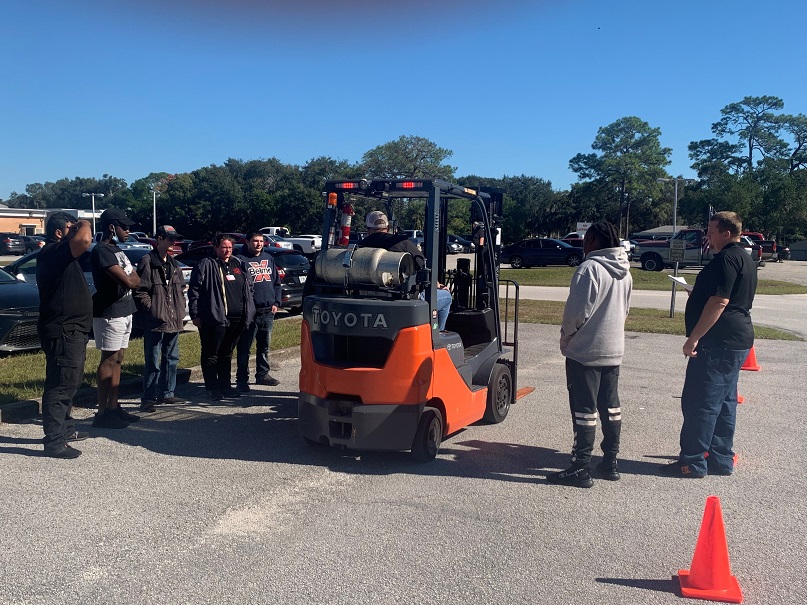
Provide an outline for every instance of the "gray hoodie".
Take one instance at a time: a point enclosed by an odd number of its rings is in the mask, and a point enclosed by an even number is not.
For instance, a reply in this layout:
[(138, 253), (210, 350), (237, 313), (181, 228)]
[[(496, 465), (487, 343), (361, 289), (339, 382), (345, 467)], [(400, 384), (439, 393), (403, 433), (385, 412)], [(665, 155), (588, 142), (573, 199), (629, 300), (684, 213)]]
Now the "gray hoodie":
[(624, 351), (624, 323), (629, 310), (632, 287), (632, 278), (626, 251), (622, 247), (602, 249), (590, 252), (575, 272), (571, 281), (570, 292), (564, 310), (560, 342), (560, 351), (565, 356), (587, 366), (616, 366), (621, 364)]

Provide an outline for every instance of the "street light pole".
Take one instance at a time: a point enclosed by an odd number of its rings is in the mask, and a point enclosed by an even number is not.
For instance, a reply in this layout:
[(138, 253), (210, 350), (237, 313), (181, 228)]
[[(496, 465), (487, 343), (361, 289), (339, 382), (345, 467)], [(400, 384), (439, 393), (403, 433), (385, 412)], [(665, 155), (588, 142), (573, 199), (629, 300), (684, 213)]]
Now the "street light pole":
[(92, 216), (93, 238), (96, 232), (95, 209), (95, 197), (97, 196), (102, 199), (106, 195), (102, 193), (81, 193), (82, 197), (91, 197), (92, 201)]
[[(689, 179), (676, 177), (674, 178), (658, 178), (657, 182), (674, 182), (674, 194), (673, 217), (673, 239), (677, 231), (677, 216), (678, 194), (678, 185), (679, 181), (686, 183), (689, 182), (695, 182), (695, 179)], [(671, 292), (670, 319), (674, 317), (675, 307), (676, 284), (673, 280)], [(679, 262), (677, 259), (674, 264), (674, 271), (673, 276), (678, 277)], [(672, 246), (670, 246), (670, 251), (672, 254)]]
[(157, 212), (156, 199), (159, 194), (156, 189), (152, 189), (153, 197), (153, 226), (152, 237), (156, 238), (157, 222)]

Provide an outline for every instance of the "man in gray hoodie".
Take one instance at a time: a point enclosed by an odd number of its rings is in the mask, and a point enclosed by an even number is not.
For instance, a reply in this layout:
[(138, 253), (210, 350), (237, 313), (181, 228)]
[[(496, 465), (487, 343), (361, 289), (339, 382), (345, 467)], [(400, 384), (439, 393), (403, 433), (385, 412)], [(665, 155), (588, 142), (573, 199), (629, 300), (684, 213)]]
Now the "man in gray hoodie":
[(596, 420), (599, 412), (603, 434), (602, 449), (605, 457), (595, 468), (603, 478), (614, 481), (620, 478), (617, 465), (621, 426), (621, 409), (618, 394), (618, 377), (624, 351), (624, 323), (629, 310), (632, 287), (632, 278), (627, 254), (613, 225), (606, 221), (598, 221), (587, 230), (583, 243), (586, 259), (574, 273), (564, 311), (560, 342), (561, 353), (566, 357), (566, 376), (575, 439), (572, 452), (570, 468), (547, 476), (549, 483), (579, 487), (591, 487), (593, 482), (589, 469), (596, 433)]

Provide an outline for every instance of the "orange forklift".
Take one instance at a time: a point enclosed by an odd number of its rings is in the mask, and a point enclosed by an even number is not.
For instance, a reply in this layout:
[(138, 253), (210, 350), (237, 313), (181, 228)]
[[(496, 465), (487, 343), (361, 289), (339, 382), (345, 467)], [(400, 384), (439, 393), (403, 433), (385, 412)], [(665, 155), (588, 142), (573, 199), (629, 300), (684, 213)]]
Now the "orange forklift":
[[(419, 462), (434, 459), (444, 438), (477, 421), (502, 423), (515, 399), (518, 352), (518, 283), (508, 282), (501, 310), (495, 237), (502, 212), (502, 190), (473, 189), (434, 179), (360, 179), (327, 181), (324, 190), (323, 245), (314, 265), (303, 307), (298, 412), (300, 432), (307, 442), (354, 450), (410, 450)], [(425, 199), (424, 267), (419, 268), (410, 254), (350, 244), (348, 234), (354, 202), (370, 209), (385, 208), (392, 221), (394, 200)], [(449, 200), (463, 200), (469, 204), (476, 246), (473, 259), (458, 259), (457, 270), (446, 271), (446, 228)], [(437, 328), (437, 282), (450, 286), (453, 304), (443, 333)]]

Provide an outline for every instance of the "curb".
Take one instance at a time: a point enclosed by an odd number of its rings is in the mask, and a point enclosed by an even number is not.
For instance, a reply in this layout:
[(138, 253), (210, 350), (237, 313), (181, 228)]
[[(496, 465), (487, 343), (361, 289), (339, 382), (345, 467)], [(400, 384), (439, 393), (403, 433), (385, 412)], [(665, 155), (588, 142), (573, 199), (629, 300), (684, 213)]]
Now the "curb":
[[(39, 416), (42, 411), (41, 398), (0, 404), (0, 424), (18, 422)], [(202, 380), (201, 366), (195, 366), (191, 368), (180, 368), (177, 373), (177, 385), (186, 384), (193, 381), (198, 381)], [(294, 358), (299, 358), (300, 346), (270, 352), (270, 363), (284, 361)], [(128, 395), (142, 391), (142, 378), (132, 378), (121, 381), (119, 392), (121, 396)], [(79, 389), (73, 399), (74, 403), (94, 403), (96, 396), (96, 387), (85, 387)]]

